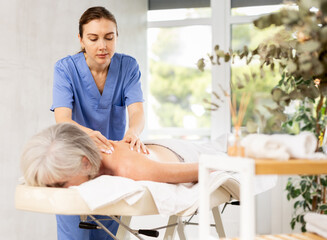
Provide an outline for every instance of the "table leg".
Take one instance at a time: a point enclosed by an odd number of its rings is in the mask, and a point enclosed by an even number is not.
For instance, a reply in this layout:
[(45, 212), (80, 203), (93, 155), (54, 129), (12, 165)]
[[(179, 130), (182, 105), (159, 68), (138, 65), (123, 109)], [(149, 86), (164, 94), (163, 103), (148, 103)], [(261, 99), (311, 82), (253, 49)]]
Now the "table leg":
[(209, 170), (206, 165), (205, 158), (204, 161), (200, 161), (199, 164), (199, 182), (200, 194), (199, 215), (199, 239), (209, 239), (209, 209), (209, 189), (207, 188), (209, 184)]
[(208, 186), (209, 184), (209, 170), (211, 169), (231, 171), (239, 172), (241, 174), (240, 193), (240, 199), (241, 205), (240, 212), (241, 218), (240, 222), (241, 226), (240, 235), (241, 240), (253, 240), (255, 236), (255, 220), (254, 183), (255, 167), (254, 160), (252, 159), (237, 157), (225, 157), (210, 155), (201, 155), (199, 163), (199, 182), (200, 192), (199, 219), (200, 223), (199, 234), (200, 234), (199, 239), (209, 239), (209, 207), (210, 199)]

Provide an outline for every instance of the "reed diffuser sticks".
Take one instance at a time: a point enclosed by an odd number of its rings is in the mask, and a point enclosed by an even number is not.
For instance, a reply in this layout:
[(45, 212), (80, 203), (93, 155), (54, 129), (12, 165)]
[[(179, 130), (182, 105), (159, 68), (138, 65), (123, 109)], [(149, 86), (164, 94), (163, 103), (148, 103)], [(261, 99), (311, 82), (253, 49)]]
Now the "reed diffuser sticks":
[(232, 121), (234, 128), (235, 129), (239, 129), (241, 126), (243, 122), (244, 117), (250, 100), (250, 95), (248, 92), (247, 94), (245, 93), (242, 94), (240, 103), (238, 111), (237, 110), (237, 106), (235, 93), (233, 93), (233, 104), (230, 98), (229, 99), (230, 106), (232, 117)]
[(238, 110), (237, 107), (236, 96), (234, 92), (232, 98), (228, 95), (229, 99), (230, 108), (232, 119), (232, 123), (234, 128), (234, 132), (232, 136), (231, 135), (232, 140), (229, 141), (228, 148), (228, 154), (231, 156), (244, 156), (244, 150), (240, 143), (241, 133), (240, 131), (244, 118), (250, 99), (250, 94), (248, 93), (243, 93), (240, 102)]

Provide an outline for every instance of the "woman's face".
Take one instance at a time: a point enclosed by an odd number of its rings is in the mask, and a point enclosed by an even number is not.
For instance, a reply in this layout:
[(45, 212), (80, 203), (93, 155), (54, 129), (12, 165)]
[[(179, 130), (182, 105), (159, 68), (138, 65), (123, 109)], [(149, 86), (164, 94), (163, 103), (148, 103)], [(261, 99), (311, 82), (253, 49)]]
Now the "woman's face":
[(116, 27), (115, 23), (111, 21), (104, 18), (96, 19), (91, 21), (83, 26), (83, 37), (79, 36), (81, 47), (85, 49), (86, 55), (86, 60), (90, 68), (93, 66), (97, 67), (101, 66), (105, 67), (109, 66), (111, 59), (115, 53), (117, 33), (116, 31)]
[(67, 188), (71, 186), (77, 186), (89, 180), (90, 180), (89, 176), (84, 174), (79, 174), (81, 175), (75, 175), (70, 177), (66, 179), (61, 179), (60, 181), (50, 182), (45, 183), (46, 186), (49, 187)]

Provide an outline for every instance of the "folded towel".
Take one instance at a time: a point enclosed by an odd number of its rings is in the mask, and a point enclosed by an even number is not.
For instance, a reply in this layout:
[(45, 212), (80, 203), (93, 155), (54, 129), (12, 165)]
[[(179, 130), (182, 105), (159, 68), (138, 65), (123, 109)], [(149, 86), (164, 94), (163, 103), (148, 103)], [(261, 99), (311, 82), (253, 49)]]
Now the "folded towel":
[(327, 215), (320, 214), (311, 212), (304, 214), (304, 219), (306, 222), (306, 227), (307, 231), (316, 233), (317, 234), (325, 238), (327, 238)]
[(269, 158), (273, 159), (286, 160), (290, 158), (299, 158), (318, 159), (327, 158), (327, 156), (321, 153), (315, 153), (316, 148), (317, 144), (317, 140), (314, 134), (310, 132), (302, 132), (298, 135), (278, 134), (269, 135), (261, 134), (252, 134), (248, 135), (243, 139), (241, 143), (245, 150), (245, 156), (249, 157), (260, 158)]

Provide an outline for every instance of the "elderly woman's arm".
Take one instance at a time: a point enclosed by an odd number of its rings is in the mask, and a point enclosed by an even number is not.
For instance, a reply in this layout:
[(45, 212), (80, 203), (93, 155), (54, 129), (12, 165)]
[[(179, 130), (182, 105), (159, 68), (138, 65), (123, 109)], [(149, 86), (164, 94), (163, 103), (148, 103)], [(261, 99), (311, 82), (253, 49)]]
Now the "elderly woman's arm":
[(155, 161), (148, 158), (147, 155), (141, 154), (134, 151), (130, 151), (127, 147), (113, 143), (115, 149), (114, 153), (110, 155), (106, 154), (102, 154), (103, 159), (102, 160), (104, 166), (107, 171), (116, 176), (120, 176), (133, 179), (134, 180), (146, 180), (158, 182), (175, 183), (194, 182), (198, 181), (198, 163), (183, 163), (161, 162)]
[(139, 158), (131, 161), (124, 161), (119, 163), (118, 167), (114, 173), (119, 176), (130, 178), (134, 180), (145, 180), (159, 182), (173, 183), (198, 182), (198, 163), (169, 163), (157, 162), (149, 159), (143, 158)]

